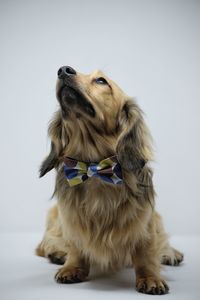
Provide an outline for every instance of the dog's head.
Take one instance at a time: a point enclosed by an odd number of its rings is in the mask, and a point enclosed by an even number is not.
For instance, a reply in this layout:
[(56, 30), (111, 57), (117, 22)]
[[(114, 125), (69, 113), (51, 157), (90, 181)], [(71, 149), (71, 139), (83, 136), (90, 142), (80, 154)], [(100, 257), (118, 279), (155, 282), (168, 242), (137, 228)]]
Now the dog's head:
[(123, 169), (130, 171), (135, 171), (143, 166), (146, 162), (152, 158), (152, 153), (149, 141), (149, 134), (142, 117), (142, 113), (137, 104), (131, 99), (110, 79), (98, 70), (88, 75), (79, 73), (69, 66), (65, 66), (58, 69), (58, 79), (56, 89), (56, 94), (61, 108), (50, 125), (49, 132), (52, 142), (52, 147), (49, 155), (42, 164), (40, 171), (40, 175), (42, 176), (55, 167), (57, 167), (65, 155), (73, 157), (79, 160), (92, 161), (97, 161), (116, 154)]
[(118, 86), (100, 71), (96, 71), (91, 74), (87, 75), (79, 73), (70, 67), (69, 66), (63, 67), (58, 70), (57, 93), (57, 98), (61, 106), (63, 118), (69, 119), (73, 117), (78, 118), (85, 118), (95, 126), (99, 126), (99, 129), (109, 132), (113, 132), (117, 130), (118, 120), (117, 118), (126, 98), (128, 98)]

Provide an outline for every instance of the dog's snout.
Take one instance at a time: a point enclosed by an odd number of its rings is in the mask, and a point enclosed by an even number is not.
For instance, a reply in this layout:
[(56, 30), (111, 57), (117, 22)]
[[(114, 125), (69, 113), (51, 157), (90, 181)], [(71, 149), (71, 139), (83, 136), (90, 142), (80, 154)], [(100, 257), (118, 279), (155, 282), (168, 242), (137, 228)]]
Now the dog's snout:
[(67, 76), (76, 75), (76, 72), (72, 67), (68, 66), (64, 66), (59, 69), (57, 75), (58, 73), (58, 78), (61, 79), (65, 78)]

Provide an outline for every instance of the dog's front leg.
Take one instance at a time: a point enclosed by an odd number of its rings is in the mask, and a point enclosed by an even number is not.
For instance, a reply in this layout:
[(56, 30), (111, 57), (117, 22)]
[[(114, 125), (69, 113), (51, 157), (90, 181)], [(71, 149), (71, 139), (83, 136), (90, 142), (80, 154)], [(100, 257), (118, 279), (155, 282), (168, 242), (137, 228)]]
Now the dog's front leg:
[(137, 291), (143, 293), (156, 295), (160, 295), (168, 293), (169, 289), (164, 279), (161, 278), (160, 273), (160, 263), (159, 258), (156, 254), (156, 252), (154, 248), (154, 245), (150, 242), (146, 244), (141, 243), (141, 245), (137, 247), (135, 253), (134, 251), (133, 260), (133, 264), (135, 268), (136, 276), (136, 287)]
[(61, 269), (59, 269), (55, 276), (55, 280), (59, 283), (76, 283), (81, 282), (85, 280), (89, 273), (89, 263), (81, 256), (80, 252), (72, 242), (70, 242), (68, 248), (67, 254), (67, 258), (65, 263)]

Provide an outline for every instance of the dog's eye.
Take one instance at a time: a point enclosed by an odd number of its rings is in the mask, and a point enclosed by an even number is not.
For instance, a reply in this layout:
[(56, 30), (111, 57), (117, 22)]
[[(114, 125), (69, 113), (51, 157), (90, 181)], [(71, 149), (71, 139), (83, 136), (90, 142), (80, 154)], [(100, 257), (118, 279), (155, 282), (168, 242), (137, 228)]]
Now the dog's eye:
[(98, 84), (107, 85), (108, 83), (105, 78), (101, 77), (97, 78), (96, 77), (95, 82)]

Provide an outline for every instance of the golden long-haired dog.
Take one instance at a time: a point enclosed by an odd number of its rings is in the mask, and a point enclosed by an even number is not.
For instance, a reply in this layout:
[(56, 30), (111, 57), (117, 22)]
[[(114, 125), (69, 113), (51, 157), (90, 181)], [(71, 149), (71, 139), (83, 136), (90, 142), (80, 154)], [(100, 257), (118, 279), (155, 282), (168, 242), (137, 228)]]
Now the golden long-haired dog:
[(49, 135), (51, 139), (51, 152), (43, 162), (40, 169), (40, 177), (44, 175), (55, 167), (57, 174), (54, 194), (57, 199), (57, 205), (50, 209), (47, 220), (47, 228), (43, 239), (36, 251), (38, 255), (49, 258), (52, 263), (63, 264), (55, 276), (56, 281), (60, 283), (75, 283), (83, 281), (87, 278), (91, 265), (96, 264), (105, 270), (117, 270), (126, 266), (131, 266), (135, 268), (136, 276), (136, 289), (140, 292), (150, 294), (166, 294), (169, 289), (165, 281), (160, 275), (160, 264), (177, 265), (183, 260), (183, 255), (170, 246), (159, 215), (154, 208), (154, 202), (155, 194), (152, 181), (152, 172), (149, 163), (152, 159), (151, 139), (140, 109), (134, 100), (129, 98), (117, 85), (100, 71), (87, 75), (76, 72), (73, 68), (66, 66), (59, 69), (56, 93), (60, 108), (56, 113), (49, 126)]

